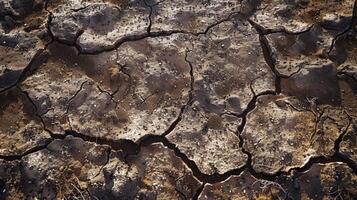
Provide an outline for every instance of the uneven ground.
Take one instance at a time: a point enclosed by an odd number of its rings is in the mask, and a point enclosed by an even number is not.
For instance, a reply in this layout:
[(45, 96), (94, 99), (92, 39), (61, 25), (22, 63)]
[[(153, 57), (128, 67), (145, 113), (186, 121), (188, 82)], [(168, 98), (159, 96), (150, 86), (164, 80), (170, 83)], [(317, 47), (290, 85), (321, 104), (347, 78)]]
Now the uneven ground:
[(130, 0), (0, 0), (0, 199), (261, 199), (357, 199), (357, 2), (349, 0)]

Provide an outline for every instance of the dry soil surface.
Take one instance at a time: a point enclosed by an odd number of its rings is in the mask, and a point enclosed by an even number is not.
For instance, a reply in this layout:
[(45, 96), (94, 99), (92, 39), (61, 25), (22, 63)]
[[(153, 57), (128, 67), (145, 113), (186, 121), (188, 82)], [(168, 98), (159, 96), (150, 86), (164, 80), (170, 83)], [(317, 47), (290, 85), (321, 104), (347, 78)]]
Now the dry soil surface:
[(357, 2), (352, 0), (108, 0), (0, 0), (0, 199), (180, 199), (242, 199), (343, 200), (357, 198)]

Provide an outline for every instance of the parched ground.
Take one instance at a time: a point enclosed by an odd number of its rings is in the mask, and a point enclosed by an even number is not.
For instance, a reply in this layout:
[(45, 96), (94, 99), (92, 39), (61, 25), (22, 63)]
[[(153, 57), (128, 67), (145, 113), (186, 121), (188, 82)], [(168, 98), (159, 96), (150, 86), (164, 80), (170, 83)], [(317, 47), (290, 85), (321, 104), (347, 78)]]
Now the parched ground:
[(0, 199), (208, 199), (243, 199), (344, 200), (357, 198), (357, 1), (351, 0), (121, 0), (0, 0)]

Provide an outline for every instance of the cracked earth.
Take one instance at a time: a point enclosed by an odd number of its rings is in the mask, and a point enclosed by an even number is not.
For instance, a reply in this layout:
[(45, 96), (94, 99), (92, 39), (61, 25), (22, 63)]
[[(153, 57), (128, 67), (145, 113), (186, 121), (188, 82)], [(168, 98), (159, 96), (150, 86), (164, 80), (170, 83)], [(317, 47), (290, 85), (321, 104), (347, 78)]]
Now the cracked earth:
[(0, 8), (0, 199), (223, 199), (321, 199), (357, 199), (357, 1), (351, 0), (147, 0), (1, 0)]

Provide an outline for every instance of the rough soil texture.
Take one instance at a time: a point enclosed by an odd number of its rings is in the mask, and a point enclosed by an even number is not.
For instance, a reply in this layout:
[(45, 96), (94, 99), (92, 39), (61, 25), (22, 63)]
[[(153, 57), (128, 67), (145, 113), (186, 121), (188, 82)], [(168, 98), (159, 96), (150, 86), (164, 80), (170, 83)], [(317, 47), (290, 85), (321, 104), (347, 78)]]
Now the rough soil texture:
[(357, 198), (357, 2), (353, 0), (160, 0), (1, 0), (0, 8), (0, 199), (190, 199), (282, 199), (303, 200), (353, 199)]

